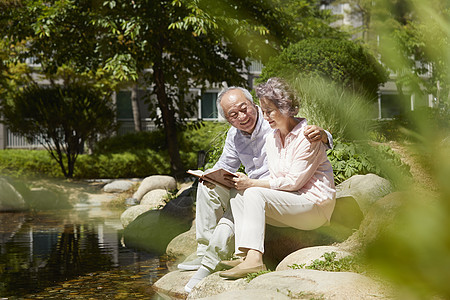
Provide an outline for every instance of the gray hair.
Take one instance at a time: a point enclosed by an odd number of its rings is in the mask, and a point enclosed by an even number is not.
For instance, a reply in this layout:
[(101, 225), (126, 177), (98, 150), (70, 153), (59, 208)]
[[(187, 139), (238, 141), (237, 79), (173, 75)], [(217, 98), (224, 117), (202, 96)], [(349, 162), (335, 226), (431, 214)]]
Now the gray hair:
[(226, 117), (221, 105), (221, 101), (224, 95), (228, 92), (232, 90), (240, 90), (244, 95), (246, 99), (253, 103), (253, 97), (250, 92), (246, 89), (241, 87), (232, 86), (222, 90), (218, 95), (216, 102), (217, 109), (219, 113), (222, 117), (226, 119)]
[(289, 116), (296, 116), (299, 110), (299, 101), (294, 92), (291, 90), (286, 82), (280, 78), (276, 77), (273, 77), (268, 79), (266, 83), (259, 84), (255, 89), (257, 97), (260, 99), (264, 98), (270, 101), (279, 109), (282, 114)]

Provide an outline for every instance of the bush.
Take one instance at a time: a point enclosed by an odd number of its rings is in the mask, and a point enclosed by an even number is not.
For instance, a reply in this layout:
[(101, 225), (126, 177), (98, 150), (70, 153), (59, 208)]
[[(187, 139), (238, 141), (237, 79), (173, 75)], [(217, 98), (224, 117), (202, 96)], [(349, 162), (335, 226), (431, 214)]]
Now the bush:
[(155, 151), (159, 151), (167, 149), (165, 141), (164, 131), (160, 130), (155, 130), (153, 131), (148, 131), (131, 133), (123, 135), (118, 135), (101, 139), (95, 146), (93, 150), (94, 153), (99, 155), (103, 154), (120, 153), (129, 151), (151, 149)]
[[(443, 132), (448, 132), (450, 129), (450, 109), (449, 105), (443, 104), (441, 108), (421, 107), (417, 108), (413, 111), (409, 111), (397, 116), (391, 120), (378, 120), (372, 134), (375, 140), (383, 142), (386, 141), (406, 141), (417, 142), (417, 137), (423, 135), (428, 136), (431, 134), (433, 137), (436, 133)], [(447, 136), (436, 136), (441, 139), (445, 139)]]
[(82, 151), (84, 142), (93, 140), (98, 135), (111, 133), (115, 128), (114, 120), (115, 110), (111, 105), (110, 97), (102, 93), (102, 91), (91, 86), (77, 83), (66, 83), (66, 86), (41, 86), (34, 84), (25, 87), (14, 95), (13, 99), (0, 102), (0, 111), (3, 116), (1, 122), (6, 124), (12, 132), (22, 136), (31, 141), (40, 136), (46, 149), (57, 162), (66, 178), (72, 178), (77, 157)]
[(58, 178), (62, 178), (63, 176), (60, 167), (55, 160), (52, 159), (47, 151), (41, 150), (17, 150), (8, 149), (0, 151), (0, 173), (4, 175), (10, 175), (16, 177), (27, 177), (44, 176)]
[(331, 39), (309, 38), (301, 41), (286, 48), (277, 56), (271, 58), (264, 68), (258, 82), (264, 82), (271, 77), (283, 77), (289, 79), (295, 78), (299, 75), (311, 77), (323, 77), (335, 83), (354, 90), (363, 90), (375, 97), (378, 85), (387, 81), (388, 77), (388, 73), (384, 68), (361, 44), (345, 39)]
[[(116, 136), (104, 139), (97, 144), (92, 155), (83, 154), (78, 156), (77, 162), (74, 173), (74, 177), (79, 179), (104, 178), (120, 178), (145, 177), (154, 174), (170, 174), (170, 160), (165, 145), (165, 140), (162, 131), (132, 133), (122, 136)], [(63, 177), (59, 165), (52, 159), (46, 151), (36, 150), (16, 150), (9, 149), (0, 151), (0, 173), (16, 177), (31, 176), (42, 176), (58, 178)], [(182, 161), (187, 169), (193, 169), (197, 167), (197, 151), (202, 150), (209, 151), (211, 147), (211, 141), (216, 136), (224, 137), (226, 131), (229, 127), (228, 123), (206, 122), (201, 128), (186, 130), (180, 133), (182, 143), (180, 143)]]
[(308, 120), (308, 124), (312, 124), (317, 125), (331, 132), (334, 138), (347, 141), (367, 139), (367, 134), (373, 123), (371, 113), (371, 108), (365, 95), (350, 91), (325, 79), (317, 78), (298, 77), (290, 82), (291, 87), (297, 92), (300, 102), (299, 116), (304, 117)]
[(399, 179), (406, 177), (410, 177), (409, 166), (404, 164), (400, 159), (399, 155), (387, 146), (381, 145), (370, 146), (366, 143), (344, 142), (336, 141), (333, 149), (328, 150), (327, 154), (333, 168), (334, 178), (336, 185), (355, 175), (364, 175), (370, 173), (376, 174), (391, 181), (396, 187), (400, 184)]
[(117, 153), (96, 155), (81, 155), (78, 160), (77, 166), (75, 170), (75, 178), (122, 178), (145, 177), (156, 174), (170, 174), (170, 164), (168, 158), (168, 154), (165, 152), (159, 152), (149, 149), (147, 150), (136, 150), (132, 152)]

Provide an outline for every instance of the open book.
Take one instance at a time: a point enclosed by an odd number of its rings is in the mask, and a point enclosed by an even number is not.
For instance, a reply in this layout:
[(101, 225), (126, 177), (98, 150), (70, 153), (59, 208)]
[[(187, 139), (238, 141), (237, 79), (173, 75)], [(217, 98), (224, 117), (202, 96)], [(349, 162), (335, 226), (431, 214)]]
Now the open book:
[(224, 169), (220, 168), (212, 171), (208, 171), (204, 172), (200, 170), (189, 170), (186, 172), (206, 181), (208, 181), (221, 186), (229, 188), (234, 188), (232, 187), (234, 186), (224, 179), (224, 177), (226, 174), (233, 177), (237, 177), (237, 175), (228, 171)]

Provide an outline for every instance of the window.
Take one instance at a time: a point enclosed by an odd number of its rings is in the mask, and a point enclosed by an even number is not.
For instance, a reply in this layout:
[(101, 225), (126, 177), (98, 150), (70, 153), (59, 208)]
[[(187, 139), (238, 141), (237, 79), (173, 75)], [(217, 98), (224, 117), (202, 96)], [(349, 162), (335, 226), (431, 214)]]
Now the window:
[(117, 99), (116, 97), (117, 105), (117, 115), (118, 119), (133, 119), (133, 115), (131, 101), (131, 92), (129, 91), (121, 91), (117, 92)]
[(217, 96), (217, 92), (207, 92), (202, 95), (201, 100), (201, 118), (204, 119), (217, 119), (218, 117), (218, 113), (216, 105)]
[(381, 94), (381, 118), (393, 118), (403, 114), (407, 111), (411, 110), (410, 101), (410, 95), (406, 94), (404, 98), (403, 98), (396, 94)]

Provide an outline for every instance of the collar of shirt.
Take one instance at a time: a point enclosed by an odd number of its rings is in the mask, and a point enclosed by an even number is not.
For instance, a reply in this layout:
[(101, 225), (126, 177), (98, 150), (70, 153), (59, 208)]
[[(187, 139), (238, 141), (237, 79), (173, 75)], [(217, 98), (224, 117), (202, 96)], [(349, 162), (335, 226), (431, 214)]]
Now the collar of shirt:
[[(304, 118), (294, 118), (300, 122), (288, 133), (288, 134), (285, 139), (285, 146), (291, 142), (289, 141), (291, 141), (297, 137), (303, 132), (303, 128), (307, 125), (307, 120)], [(279, 129), (276, 129), (274, 136), (275, 136), (276, 142), (279, 147), (281, 147), (281, 134)]]

